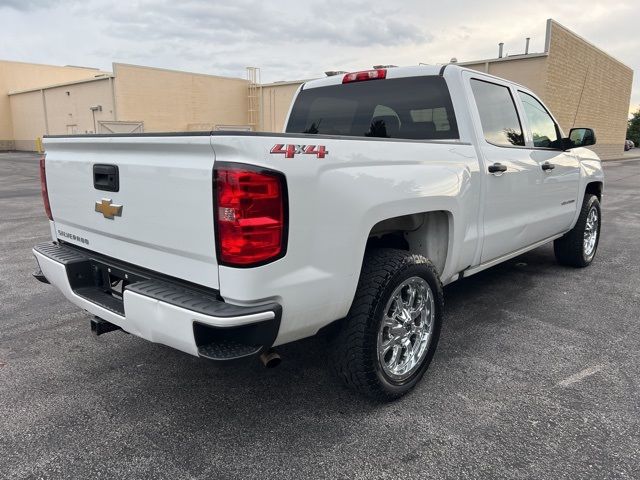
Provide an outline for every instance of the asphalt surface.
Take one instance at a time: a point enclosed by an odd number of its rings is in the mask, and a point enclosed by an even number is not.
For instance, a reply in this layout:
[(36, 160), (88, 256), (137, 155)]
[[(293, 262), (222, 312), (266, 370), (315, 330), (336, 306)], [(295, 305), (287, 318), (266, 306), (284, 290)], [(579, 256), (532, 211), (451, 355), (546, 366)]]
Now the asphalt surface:
[(283, 364), (275, 370), (265, 370), (255, 359), (229, 369), (119, 332), (92, 338), (89, 329), (89, 315), (65, 300), (54, 287), (38, 283), (30, 276), (34, 268), (31, 245), (48, 240), (48, 228), (41, 204), (36, 156), (0, 153), (0, 478), (196, 478), (352, 478), (520, 478), (525, 479), (640, 478), (640, 159), (607, 163), (602, 235), (598, 256), (591, 267), (580, 270), (556, 266), (550, 245), (445, 288), (447, 314), (438, 351), (428, 374), (414, 392), (394, 404), (379, 405), (359, 398), (341, 386), (326, 370), (325, 341), (314, 339), (282, 347)]

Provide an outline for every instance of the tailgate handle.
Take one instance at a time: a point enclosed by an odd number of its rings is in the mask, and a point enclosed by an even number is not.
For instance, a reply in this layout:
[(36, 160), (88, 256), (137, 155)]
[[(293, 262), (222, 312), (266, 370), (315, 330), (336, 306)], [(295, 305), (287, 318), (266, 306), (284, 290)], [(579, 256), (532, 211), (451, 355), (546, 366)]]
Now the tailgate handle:
[(119, 175), (118, 166), (114, 165), (100, 164), (93, 164), (93, 175), (94, 189), (115, 192), (119, 191)]

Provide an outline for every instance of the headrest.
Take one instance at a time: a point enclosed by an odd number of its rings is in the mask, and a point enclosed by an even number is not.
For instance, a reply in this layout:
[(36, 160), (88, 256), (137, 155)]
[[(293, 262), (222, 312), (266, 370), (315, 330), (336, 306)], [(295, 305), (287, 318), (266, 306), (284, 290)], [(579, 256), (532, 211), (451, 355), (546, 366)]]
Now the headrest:
[[(372, 136), (385, 136), (384, 134), (386, 131), (386, 136), (390, 138), (397, 138), (400, 127), (400, 121), (396, 116), (392, 115), (382, 115), (374, 117), (371, 122), (371, 131), (376, 133)], [(384, 132), (381, 130), (384, 126)]]

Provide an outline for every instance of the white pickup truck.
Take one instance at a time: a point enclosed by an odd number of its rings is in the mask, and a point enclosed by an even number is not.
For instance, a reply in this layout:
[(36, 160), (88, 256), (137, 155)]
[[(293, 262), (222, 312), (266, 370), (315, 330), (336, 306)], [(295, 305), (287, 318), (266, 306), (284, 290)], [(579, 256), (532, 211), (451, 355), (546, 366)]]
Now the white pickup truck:
[(379, 69), (338, 75), (304, 83), (292, 104), (284, 133), (230, 133), (220, 132), (112, 135), (50, 136), (45, 139), (46, 157), (41, 160), (42, 191), (53, 241), (32, 249), (40, 268), (36, 278), (54, 285), (72, 302), (94, 315), (91, 326), (97, 334), (117, 329), (217, 362), (259, 354), (269, 364), (278, 359), (273, 347), (324, 332), (329, 339), (331, 365), (347, 384), (366, 395), (385, 400), (395, 399), (413, 388), (427, 369), (436, 349), (443, 317), (443, 286), (552, 241), (559, 263), (585, 268), (593, 260), (599, 240), (603, 175), (599, 157), (584, 147), (596, 143), (593, 129), (573, 128), (567, 138), (543, 103), (528, 88), (479, 72), (452, 65)]

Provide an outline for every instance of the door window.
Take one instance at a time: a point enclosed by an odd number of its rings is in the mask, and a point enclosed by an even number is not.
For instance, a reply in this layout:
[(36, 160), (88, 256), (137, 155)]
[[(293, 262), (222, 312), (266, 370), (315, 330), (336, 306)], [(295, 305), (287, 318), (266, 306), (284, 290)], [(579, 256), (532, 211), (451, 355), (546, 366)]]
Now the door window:
[(533, 142), (535, 147), (550, 148), (555, 148), (558, 143), (558, 130), (554, 121), (545, 108), (535, 97), (523, 92), (518, 92), (524, 108), (524, 112), (531, 131)]
[(500, 146), (525, 146), (523, 132), (512, 95), (508, 87), (475, 79), (471, 79), (471, 86), (479, 113), (485, 138), (488, 142)]

